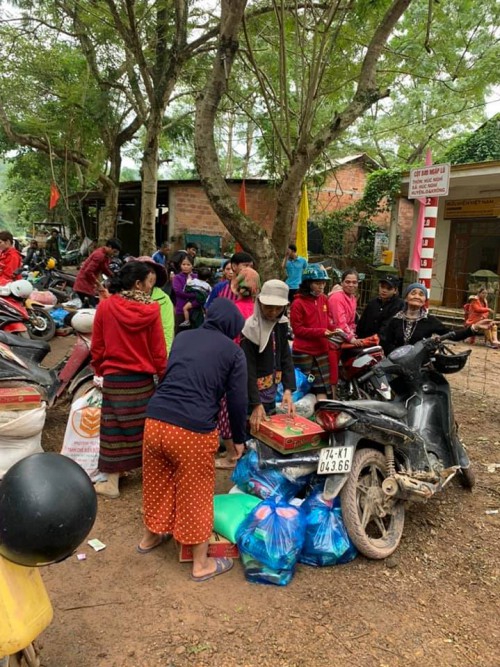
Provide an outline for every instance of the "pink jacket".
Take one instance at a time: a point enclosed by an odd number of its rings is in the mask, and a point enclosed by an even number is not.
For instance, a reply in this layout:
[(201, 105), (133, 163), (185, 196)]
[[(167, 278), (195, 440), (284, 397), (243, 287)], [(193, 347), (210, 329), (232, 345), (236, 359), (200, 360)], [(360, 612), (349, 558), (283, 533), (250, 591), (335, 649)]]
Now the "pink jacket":
[(328, 299), (328, 309), (330, 324), (329, 328), (332, 330), (336, 329), (340, 329), (346, 333), (349, 338), (349, 340), (356, 336), (356, 325), (355, 323), (357, 302), (355, 296), (349, 296), (343, 291), (337, 291), (330, 295)]

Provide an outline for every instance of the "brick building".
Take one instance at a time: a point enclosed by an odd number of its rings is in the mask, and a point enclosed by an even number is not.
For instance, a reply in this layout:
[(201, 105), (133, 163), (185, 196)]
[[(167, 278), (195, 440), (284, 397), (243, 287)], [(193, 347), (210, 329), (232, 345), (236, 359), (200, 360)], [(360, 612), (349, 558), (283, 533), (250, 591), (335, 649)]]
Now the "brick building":
[[(183, 247), (186, 241), (195, 241), (200, 244), (202, 254), (218, 256), (232, 246), (232, 238), (213, 210), (199, 181), (200, 180), (163, 180), (158, 182), (156, 241), (170, 240), (175, 248)], [(322, 185), (309, 188), (309, 204), (311, 221), (314, 227), (314, 218), (329, 210), (335, 210), (346, 206), (362, 196), (368, 173), (380, 166), (365, 154), (340, 159), (334, 163), (333, 169), (327, 173)], [(118, 233), (126, 252), (137, 253), (139, 247), (141, 182), (131, 181), (120, 184)], [(245, 179), (247, 215), (270, 233), (276, 213), (276, 198), (273, 184), (266, 179)], [(403, 198), (398, 205), (399, 233), (398, 240), (397, 263), (404, 270), (408, 260), (411, 227), (413, 218), (413, 205)], [(103, 198), (100, 192), (93, 192), (86, 196), (82, 205), (88, 236), (97, 237), (96, 221), (103, 204)], [(242, 183), (241, 179), (228, 179), (227, 183), (237, 202)], [(383, 214), (378, 221), (382, 230), (389, 230), (389, 214)], [(292, 229), (291, 241), (295, 236), (295, 229)]]

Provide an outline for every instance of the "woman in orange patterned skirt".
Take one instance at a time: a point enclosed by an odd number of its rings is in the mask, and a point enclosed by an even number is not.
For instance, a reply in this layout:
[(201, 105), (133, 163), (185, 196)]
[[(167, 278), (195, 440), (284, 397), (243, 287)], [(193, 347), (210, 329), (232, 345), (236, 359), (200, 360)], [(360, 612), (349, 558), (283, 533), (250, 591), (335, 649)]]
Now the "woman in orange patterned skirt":
[(187, 331), (174, 340), (165, 377), (149, 404), (144, 434), (143, 471), (143, 497), (145, 532), (137, 548), (139, 553), (144, 554), (159, 546), (171, 533), (180, 544), (192, 545), (193, 552), (192, 581), (202, 582), (228, 571), (233, 565), (231, 558), (208, 558), (208, 541), (213, 528), (213, 498), (215, 486), (215, 454), (218, 448), (217, 417), (222, 396), (226, 394), (231, 427), (235, 443), (243, 444), (245, 437), (247, 405), (247, 370), (244, 352), (232, 341), (243, 329), (244, 318), (233, 303), (227, 299), (219, 298), (209, 307), (204, 324), (198, 329)]

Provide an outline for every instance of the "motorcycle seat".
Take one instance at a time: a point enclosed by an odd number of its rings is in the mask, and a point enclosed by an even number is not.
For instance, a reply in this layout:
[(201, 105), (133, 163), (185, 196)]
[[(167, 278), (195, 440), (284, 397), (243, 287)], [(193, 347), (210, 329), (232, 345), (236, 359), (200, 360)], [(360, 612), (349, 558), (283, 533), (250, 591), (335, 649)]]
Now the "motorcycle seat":
[(371, 400), (350, 400), (346, 405), (358, 409), (370, 411), (375, 411), (382, 414), (399, 419), (407, 415), (407, 410), (404, 404), (394, 401), (387, 402)]
[(41, 352), (45, 353), (43, 356), (49, 352), (51, 348), (48, 342), (22, 338), (22, 337), (0, 330), (0, 342), (1, 342), (13, 348), (27, 348), (31, 350), (38, 350), (40, 354)]

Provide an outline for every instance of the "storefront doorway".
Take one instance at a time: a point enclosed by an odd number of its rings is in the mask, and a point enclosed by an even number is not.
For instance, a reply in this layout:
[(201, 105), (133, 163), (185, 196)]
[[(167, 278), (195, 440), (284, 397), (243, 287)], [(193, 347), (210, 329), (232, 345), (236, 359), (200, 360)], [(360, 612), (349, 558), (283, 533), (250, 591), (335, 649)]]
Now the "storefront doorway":
[(497, 218), (483, 219), (478, 220), (452, 220), (451, 224), (443, 302), (444, 306), (459, 308), (466, 302), (468, 296), (467, 287), (470, 274), (481, 269), (487, 269), (500, 275), (500, 220)]

